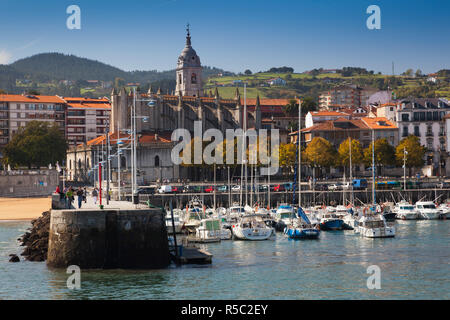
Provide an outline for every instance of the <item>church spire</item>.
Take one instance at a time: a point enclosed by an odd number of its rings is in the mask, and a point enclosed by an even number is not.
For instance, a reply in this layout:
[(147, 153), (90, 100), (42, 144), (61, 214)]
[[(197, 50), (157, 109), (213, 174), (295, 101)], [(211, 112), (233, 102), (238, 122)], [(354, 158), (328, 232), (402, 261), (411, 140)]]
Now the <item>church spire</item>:
[(187, 30), (186, 28), (187, 33), (186, 40), (186, 46), (190, 47), (191, 45), (190, 29), (190, 25), (188, 22), (187, 26)]

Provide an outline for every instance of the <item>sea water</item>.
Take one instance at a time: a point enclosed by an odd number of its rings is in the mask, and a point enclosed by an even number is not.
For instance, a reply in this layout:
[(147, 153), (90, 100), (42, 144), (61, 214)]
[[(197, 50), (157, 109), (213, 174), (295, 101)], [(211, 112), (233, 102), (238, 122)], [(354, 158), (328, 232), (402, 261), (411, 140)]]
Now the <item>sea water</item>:
[[(449, 231), (450, 221), (429, 220), (425, 221), (396, 221), (396, 238), (376, 239), (363, 238), (351, 231), (321, 232), (320, 240), (289, 240), (281, 233), (277, 233), (275, 240), (259, 241), (232, 241), (203, 245), (206, 250), (213, 254), (213, 261), (211, 265), (172, 266), (162, 270), (81, 270), (81, 288), (70, 290), (67, 285), (68, 274), (63, 270), (48, 269), (45, 262), (27, 262), (9, 263), (9, 254), (20, 254), (23, 249), (17, 240), (30, 226), (30, 222), (0, 222), (0, 299), (216, 299), (429, 299), (450, 299), (450, 235)], [(373, 274), (367, 272), (368, 267), (373, 265), (380, 267), (380, 289), (368, 289), (367, 280)]]

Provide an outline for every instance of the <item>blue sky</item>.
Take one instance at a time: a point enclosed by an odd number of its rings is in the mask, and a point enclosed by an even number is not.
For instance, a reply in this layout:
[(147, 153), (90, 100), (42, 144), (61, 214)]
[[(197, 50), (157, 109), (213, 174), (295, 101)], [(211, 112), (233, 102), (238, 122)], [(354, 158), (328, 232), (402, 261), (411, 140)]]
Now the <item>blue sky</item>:
[[(332, 68), (355, 66), (390, 74), (394, 60), (396, 75), (410, 68), (419, 69), (427, 73), (450, 67), (450, 0), (387, 0), (383, 1), (349, 0), (278, 0), (274, 1), (234, 0), (217, 1), (205, 0), (141, 0), (137, 1), (93, 0), (41, 0), (0, 0), (0, 63), (10, 63), (18, 59), (42, 52), (62, 52), (98, 60), (126, 70), (164, 70), (173, 69), (185, 42), (185, 26), (188, 21), (191, 25), (192, 43), (200, 57), (203, 65), (214, 66), (236, 72), (243, 71), (248, 68), (255, 72), (269, 69), (274, 66), (292, 66), (297, 73), (319, 67)], [(74, 3), (81, 8), (81, 30), (69, 30), (66, 26), (67, 15), (66, 8)], [(381, 8), (381, 30), (370, 30), (366, 28), (367, 7), (374, 4)]]

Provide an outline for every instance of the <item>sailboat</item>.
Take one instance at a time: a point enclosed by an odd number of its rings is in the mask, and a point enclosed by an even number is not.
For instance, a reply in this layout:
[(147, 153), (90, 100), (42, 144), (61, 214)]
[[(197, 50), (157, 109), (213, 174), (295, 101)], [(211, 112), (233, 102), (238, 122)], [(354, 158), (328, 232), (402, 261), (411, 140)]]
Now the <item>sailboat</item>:
[(290, 239), (318, 239), (321, 231), (313, 226), (301, 207), (301, 145), (300, 141), (301, 135), (300, 131), (301, 129), (301, 100), (299, 99), (298, 133), (297, 146), (297, 157), (298, 161), (296, 162), (294, 174), (293, 195), (293, 203), (295, 203), (296, 182), (297, 172), (298, 174), (299, 200), (299, 204), (297, 212), (297, 216), (292, 219), (290, 224), (285, 227), (284, 232)]
[[(248, 205), (247, 197), (248, 193), (247, 176), (247, 158), (244, 161), (244, 166), (241, 165), (241, 179), (240, 198), (239, 209), (242, 208), (243, 198), (242, 190), (243, 168), (245, 166), (245, 204), (243, 207), (244, 213), (240, 218), (237, 223), (232, 225), (232, 231), (233, 239), (246, 240), (250, 240), (254, 241), (259, 240), (266, 240), (275, 234), (274, 229), (266, 224), (261, 215), (255, 213), (255, 209)], [(247, 129), (247, 113), (246, 90), (246, 83), (244, 83), (244, 117), (243, 136), (244, 134), (243, 143), (243, 150), (246, 150), (246, 140), (245, 140)], [(251, 185), (252, 192), (250, 197), (253, 198), (253, 185)]]

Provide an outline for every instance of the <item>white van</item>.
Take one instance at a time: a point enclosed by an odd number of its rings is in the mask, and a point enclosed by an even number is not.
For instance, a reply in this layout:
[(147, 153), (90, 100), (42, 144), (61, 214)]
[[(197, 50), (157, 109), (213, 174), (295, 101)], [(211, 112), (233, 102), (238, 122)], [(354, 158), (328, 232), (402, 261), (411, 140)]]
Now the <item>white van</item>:
[(167, 185), (163, 185), (158, 189), (158, 193), (162, 194), (165, 193), (172, 193), (172, 187)]

